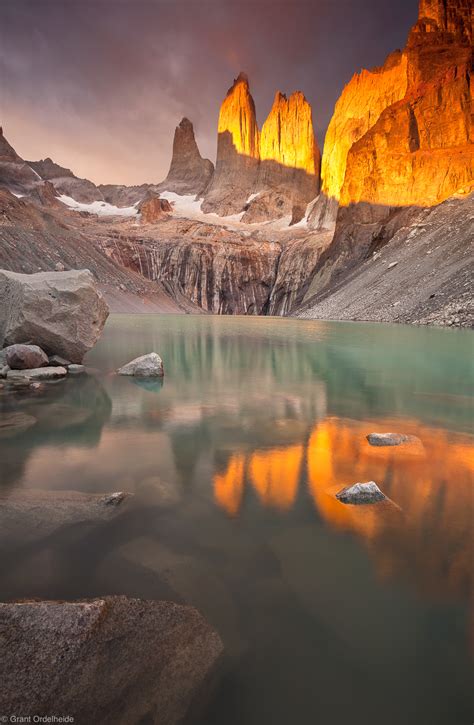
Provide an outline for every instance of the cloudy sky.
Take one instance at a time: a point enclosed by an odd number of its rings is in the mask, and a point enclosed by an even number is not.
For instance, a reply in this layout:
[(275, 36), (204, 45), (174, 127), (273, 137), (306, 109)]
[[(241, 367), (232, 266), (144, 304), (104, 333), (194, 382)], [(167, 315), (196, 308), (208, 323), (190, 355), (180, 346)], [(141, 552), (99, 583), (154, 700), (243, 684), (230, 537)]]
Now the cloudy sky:
[(276, 89), (288, 94), (301, 89), (310, 101), (320, 145), (339, 93), (355, 71), (381, 64), (389, 52), (404, 45), (409, 28), (416, 21), (418, 0), (287, 0), (0, 0), (0, 122), (8, 139), (23, 158), (34, 160), (47, 156), (98, 183), (158, 182), (167, 174), (174, 128), (184, 115), (193, 121), (201, 154), (215, 160), (217, 119), (220, 102), (241, 69), (248, 74), (260, 124), (269, 112)]

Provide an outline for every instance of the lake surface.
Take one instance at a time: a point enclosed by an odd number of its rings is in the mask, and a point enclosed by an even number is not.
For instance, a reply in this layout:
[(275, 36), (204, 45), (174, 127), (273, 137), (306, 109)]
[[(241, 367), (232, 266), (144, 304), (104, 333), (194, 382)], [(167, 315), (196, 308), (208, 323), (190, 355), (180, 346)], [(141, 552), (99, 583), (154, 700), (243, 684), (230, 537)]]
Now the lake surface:
[[(4, 396), (0, 404), (4, 413), (14, 405), (37, 419), (37, 424), (21, 434), (0, 441), (0, 478), (3, 492), (29, 488), (93, 492), (130, 491), (135, 495), (119, 517), (92, 528), (66, 530), (29, 548), (15, 541), (0, 556), (0, 597), (80, 598), (119, 593), (146, 598), (162, 598), (193, 603), (220, 632), (226, 647), (225, 671), (202, 725), (355, 725), (471, 725), (473, 717), (470, 681), (474, 647), (474, 623), (469, 611), (472, 582), (473, 507), (472, 370), (473, 335), (469, 331), (263, 318), (117, 315), (110, 318), (100, 343), (88, 357), (91, 374), (51, 385), (45, 393), (15, 401)], [(153, 349), (161, 354), (165, 367), (164, 383), (148, 383), (113, 375), (114, 368)], [(347, 484), (375, 480), (391, 502), (372, 506), (346, 506), (334, 494)], [(422, 444), (395, 448), (372, 448), (364, 437), (371, 431), (395, 431), (417, 435)]]

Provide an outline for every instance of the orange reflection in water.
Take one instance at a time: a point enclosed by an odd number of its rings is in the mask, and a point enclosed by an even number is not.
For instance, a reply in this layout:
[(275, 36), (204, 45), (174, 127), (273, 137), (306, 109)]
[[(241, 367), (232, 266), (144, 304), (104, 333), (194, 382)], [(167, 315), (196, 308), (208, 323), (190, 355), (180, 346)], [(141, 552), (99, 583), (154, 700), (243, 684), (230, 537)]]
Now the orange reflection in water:
[[(425, 426), (414, 420), (380, 420), (361, 422), (345, 419), (329, 418), (314, 426), (307, 444), (292, 445), (248, 454), (239, 453), (232, 456), (225, 473), (214, 477), (215, 500), (230, 514), (236, 516), (240, 507), (246, 482), (253, 487), (263, 505), (285, 510), (291, 508), (297, 496), (300, 478), (306, 464), (308, 490), (321, 517), (335, 528), (351, 531), (364, 540), (373, 557), (380, 577), (391, 577), (402, 571), (414, 577), (416, 587), (440, 593), (466, 596), (471, 585), (472, 569), (473, 498), (474, 449), (471, 437)], [(374, 479), (389, 498), (388, 502), (374, 505), (352, 506), (340, 503), (334, 495), (345, 486)], [(376, 448), (367, 444), (366, 435), (373, 431), (400, 431), (418, 437), (421, 442), (395, 447)]]
[(243, 454), (237, 454), (232, 456), (224, 473), (214, 475), (214, 494), (216, 502), (229, 514), (233, 516), (237, 514), (240, 508), (242, 500), (244, 484), (245, 458)]
[(249, 466), (249, 477), (262, 502), (266, 505), (283, 510), (290, 509), (296, 499), (304, 450), (302, 445), (285, 448), (274, 449), (267, 451), (256, 452), (250, 457)]

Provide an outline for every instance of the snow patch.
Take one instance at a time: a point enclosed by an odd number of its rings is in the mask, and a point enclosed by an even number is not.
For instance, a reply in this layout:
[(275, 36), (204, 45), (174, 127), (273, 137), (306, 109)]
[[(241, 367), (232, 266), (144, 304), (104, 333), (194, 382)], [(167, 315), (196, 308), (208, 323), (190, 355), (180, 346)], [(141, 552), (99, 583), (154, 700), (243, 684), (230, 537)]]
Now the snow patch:
[(160, 193), (160, 197), (169, 201), (173, 205), (174, 217), (196, 220), (222, 226), (232, 223), (239, 223), (245, 211), (236, 214), (223, 217), (213, 213), (205, 213), (201, 210), (202, 200), (196, 199), (195, 195), (180, 195), (174, 192), (165, 191)]
[(112, 216), (135, 217), (138, 213), (137, 204), (129, 207), (118, 207), (104, 201), (96, 201), (88, 203), (77, 202), (74, 198), (64, 195), (58, 196), (59, 200), (69, 208), (76, 211), (83, 211), (100, 216)]

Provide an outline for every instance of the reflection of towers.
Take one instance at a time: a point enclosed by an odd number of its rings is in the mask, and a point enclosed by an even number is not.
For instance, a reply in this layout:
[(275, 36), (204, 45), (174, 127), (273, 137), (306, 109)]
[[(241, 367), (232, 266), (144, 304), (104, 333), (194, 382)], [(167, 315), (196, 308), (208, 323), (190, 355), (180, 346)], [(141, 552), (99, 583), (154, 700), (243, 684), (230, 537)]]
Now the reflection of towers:
[[(318, 512), (330, 525), (338, 529), (351, 531), (365, 541), (374, 559), (379, 575), (385, 577), (401, 574), (413, 580), (415, 586), (439, 594), (467, 597), (471, 583), (474, 451), (470, 437), (424, 427), (413, 421), (380, 420), (367, 423), (335, 418), (328, 418), (314, 426), (307, 443), (284, 445), (247, 454), (240, 452), (232, 455), (224, 473), (214, 476), (214, 492), (216, 503), (231, 515), (237, 515), (242, 502), (246, 485), (254, 489), (262, 505), (281, 510), (290, 510), (297, 499), (300, 482), (307, 476), (308, 489)], [(334, 494), (344, 486), (354, 482), (376, 480), (394, 504), (390, 502), (368, 506), (347, 506), (338, 501)], [(422, 443), (392, 448), (375, 448), (369, 445), (365, 437), (370, 431), (398, 429), (422, 439)]]

